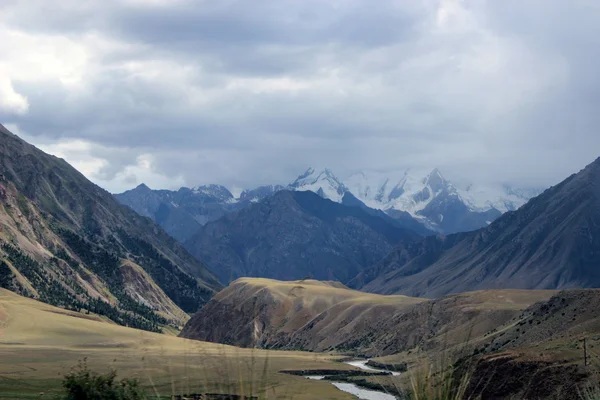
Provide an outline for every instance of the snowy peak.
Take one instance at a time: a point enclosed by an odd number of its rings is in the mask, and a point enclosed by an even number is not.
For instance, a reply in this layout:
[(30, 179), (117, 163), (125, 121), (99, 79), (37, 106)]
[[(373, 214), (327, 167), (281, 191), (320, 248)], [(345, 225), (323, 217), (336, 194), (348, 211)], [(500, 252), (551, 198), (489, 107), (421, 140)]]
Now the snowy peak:
[(271, 196), (277, 192), (284, 189), (284, 187), (280, 185), (264, 185), (266, 186), (261, 186), (255, 189), (242, 191), (239, 197), (239, 202), (245, 202), (256, 203), (262, 201), (263, 199)]
[(436, 204), (449, 201), (462, 203), (469, 210), (473, 212), (485, 212), (494, 209), (503, 213), (517, 209), (542, 191), (534, 189), (518, 189), (503, 185), (479, 185), (471, 184), (465, 187), (458, 187), (448, 180), (438, 168), (426, 169), (409, 169), (395, 173), (383, 173), (371, 171), (360, 171), (353, 174), (343, 181), (338, 178), (328, 169), (318, 171), (313, 168), (309, 168), (286, 188), (290, 190), (309, 190), (334, 201), (340, 202), (345, 192), (349, 192), (369, 207), (386, 211), (394, 210), (407, 212), (416, 218), (423, 218), (423, 211), (432, 201), (436, 200)]
[(338, 202), (341, 202), (344, 195), (348, 190), (346, 186), (333, 174), (331, 170), (325, 169), (318, 172), (313, 168), (308, 168), (305, 172), (296, 179), (293, 183), (288, 186), (288, 190), (303, 191), (311, 191), (318, 194), (322, 197)]
[(296, 179), (296, 182), (303, 180), (313, 175), (314, 175), (315, 171), (314, 168), (310, 167), (307, 170)]
[(436, 193), (438, 193), (447, 188), (448, 188), (449, 184), (438, 169), (434, 168), (426, 178), (424, 178), (423, 183), (432, 190)]
[(231, 192), (225, 187), (221, 185), (210, 184), (208, 185), (198, 186), (191, 189), (192, 193), (197, 196), (201, 196), (209, 198), (217, 202), (227, 203), (228, 202), (233, 202), (235, 199)]
[(457, 189), (457, 192), (463, 202), (473, 210), (485, 211), (493, 208), (503, 213), (509, 211), (514, 211), (526, 203), (530, 199), (540, 194), (543, 190), (539, 189), (523, 189), (515, 188), (505, 185), (468, 185), (467, 187)]
[[(338, 178), (330, 169), (307, 168), (293, 183), (286, 186), (276, 185), (267, 185), (248, 190), (237, 189), (234, 194), (224, 186), (215, 184), (205, 185), (190, 188), (182, 187), (178, 191), (152, 190), (143, 184), (117, 196), (121, 202), (136, 210), (140, 214), (151, 217), (159, 215), (157, 222), (167, 229), (169, 233), (179, 238), (187, 239), (191, 231), (181, 224), (188, 220), (201, 225), (219, 218), (227, 213), (242, 209), (250, 204), (259, 202), (281, 190), (311, 191), (326, 199), (342, 203), (345, 195), (355, 197), (354, 202), (363, 204), (372, 209), (381, 210), (394, 218), (403, 219), (414, 219), (429, 229), (447, 233), (473, 230), (486, 226), (503, 212), (515, 210), (539, 194), (541, 190), (517, 188), (500, 184), (483, 185), (452, 182), (445, 178), (439, 168), (409, 169), (389, 172), (359, 171), (343, 179)], [(600, 158), (594, 165), (600, 167)]]

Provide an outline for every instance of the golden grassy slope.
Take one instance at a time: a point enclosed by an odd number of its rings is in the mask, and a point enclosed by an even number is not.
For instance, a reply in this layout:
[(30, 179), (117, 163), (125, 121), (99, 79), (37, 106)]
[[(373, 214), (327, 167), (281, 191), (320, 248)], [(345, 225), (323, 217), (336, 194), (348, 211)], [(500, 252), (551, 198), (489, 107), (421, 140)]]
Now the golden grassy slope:
[(245, 347), (260, 347), (318, 351), (330, 350), (375, 356), (388, 355), (417, 347), (429, 350), (437, 350), (462, 344), (479, 336), (517, 317), (524, 309), (537, 302), (550, 298), (555, 291), (497, 290), (480, 291), (451, 295), (433, 300), (400, 296), (385, 296), (351, 290), (338, 283), (309, 280), (284, 282), (267, 279), (241, 278), (219, 293), (195, 315), (182, 332), (183, 337), (222, 343), (229, 343)]
[(267, 398), (324, 399), (348, 399), (353, 398), (325, 382), (317, 382), (298, 377), (277, 373), (284, 369), (309, 369), (313, 368), (348, 369), (347, 365), (331, 362), (331, 356), (306, 353), (253, 350), (189, 340), (132, 329), (109, 323), (94, 315), (84, 315), (50, 306), (0, 289), (0, 399), (39, 398), (39, 392), (56, 392), (65, 373), (81, 359), (87, 358), (89, 366), (99, 371), (115, 368), (120, 376), (138, 377), (144, 385), (164, 396), (176, 393), (207, 391), (247, 394), (266, 393)]
[[(322, 351), (334, 342), (346, 341), (347, 336), (353, 336), (351, 321), (367, 322), (427, 300), (400, 296), (386, 296), (361, 292), (349, 289), (337, 282), (323, 282), (312, 280), (290, 281), (280, 281), (258, 278), (239, 278), (219, 293), (192, 318), (181, 333), (183, 337), (222, 343), (229, 343), (244, 347), (262, 346)], [(330, 338), (326, 333), (330, 329), (336, 334)], [(313, 329), (318, 322), (319, 328)]]
[(230, 286), (217, 294), (214, 299), (225, 304), (238, 301), (240, 296), (250, 298), (262, 291), (268, 291), (275, 301), (284, 303), (288, 308), (293, 305), (304, 310), (310, 310), (311, 314), (316, 315), (334, 306), (342, 305), (346, 308), (358, 305), (377, 305), (406, 306), (423, 302), (427, 300), (423, 298), (415, 298), (402, 295), (381, 295), (349, 289), (340, 282), (330, 281), (321, 281), (309, 279), (296, 281), (281, 281), (263, 278), (240, 278), (230, 284)]
[[(74, 282), (89, 295), (94, 298), (98, 298), (113, 305), (118, 305), (118, 301), (112, 293), (106, 283), (81, 263), (77, 270), (72, 270), (64, 260), (60, 262), (61, 268), (56, 268), (48, 261), (55, 256), (49, 249), (56, 248), (64, 248), (64, 243), (49, 227), (47, 222), (38, 208), (35, 204), (20, 194), (13, 185), (0, 183), (0, 244), (4, 241), (11, 243), (21, 251), (38, 262), (50, 272), (50, 276), (59, 281), (69, 280)], [(170, 299), (154, 280), (141, 266), (130, 260), (121, 259), (121, 269), (126, 293), (137, 301), (147, 305), (156, 310), (158, 315), (162, 316), (176, 325), (181, 327), (191, 318)], [(20, 293), (39, 299), (39, 294), (34, 285), (14, 266), (0, 248), (0, 260), (6, 263), (12, 272)], [(74, 290), (67, 285), (63, 289), (68, 292)], [(27, 212), (20, 210), (26, 208)], [(77, 258), (73, 253), (71, 257)]]

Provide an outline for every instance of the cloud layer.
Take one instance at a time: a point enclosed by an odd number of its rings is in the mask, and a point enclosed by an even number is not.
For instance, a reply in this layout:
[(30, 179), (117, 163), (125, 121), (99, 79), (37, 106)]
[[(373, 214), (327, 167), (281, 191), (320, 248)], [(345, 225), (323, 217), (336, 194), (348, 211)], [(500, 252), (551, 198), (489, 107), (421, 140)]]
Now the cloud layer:
[(245, 187), (290, 180), (309, 165), (328, 166), (341, 176), (360, 169), (386, 171), (437, 166), (452, 178), (482, 182), (503, 182), (526, 186), (545, 186), (556, 182), (600, 156), (600, 74), (600, 3), (584, 0), (570, 2), (467, 0), (380, 1), (356, 0), (208, 1), (76, 0), (6, 0), (0, 6), (0, 121), (42, 148), (66, 158), (89, 177), (111, 191), (120, 191), (144, 182), (155, 188), (215, 182)]

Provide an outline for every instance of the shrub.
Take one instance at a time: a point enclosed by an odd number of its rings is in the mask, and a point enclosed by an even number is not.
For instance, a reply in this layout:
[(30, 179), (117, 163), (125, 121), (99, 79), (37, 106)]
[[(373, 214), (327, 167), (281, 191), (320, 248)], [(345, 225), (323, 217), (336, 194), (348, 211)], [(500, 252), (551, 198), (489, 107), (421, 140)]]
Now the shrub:
[(67, 393), (63, 400), (145, 400), (146, 396), (136, 379), (124, 379), (120, 381), (116, 381), (116, 372), (112, 371), (104, 375), (101, 375), (93, 372), (88, 368), (85, 359), (81, 363), (68, 374), (64, 377), (63, 386)]

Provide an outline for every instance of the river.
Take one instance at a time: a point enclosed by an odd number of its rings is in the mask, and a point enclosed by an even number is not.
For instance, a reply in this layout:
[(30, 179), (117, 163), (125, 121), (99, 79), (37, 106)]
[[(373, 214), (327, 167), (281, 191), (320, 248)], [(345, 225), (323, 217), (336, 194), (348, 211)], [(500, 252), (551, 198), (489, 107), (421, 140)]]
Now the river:
[[(331, 381), (330, 383), (340, 390), (351, 394), (362, 400), (396, 400), (396, 397), (390, 394), (383, 392), (360, 387), (352, 383)], [(375, 372), (389, 372), (387, 371), (370, 367), (366, 364), (369, 360), (356, 360), (354, 361), (345, 362), (347, 364), (366, 371)], [(322, 380), (326, 377), (314, 375), (312, 376), (306, 376), (306, 378), (314, 380)], [(392, 376), (397, 376), (401, 373), (395, 372), (391, 372)]]

